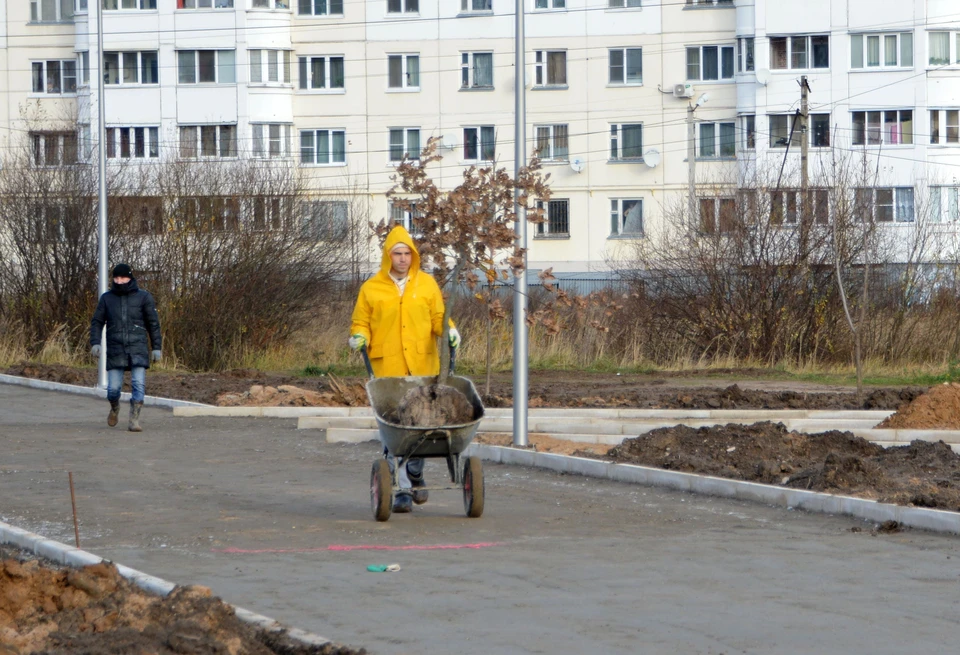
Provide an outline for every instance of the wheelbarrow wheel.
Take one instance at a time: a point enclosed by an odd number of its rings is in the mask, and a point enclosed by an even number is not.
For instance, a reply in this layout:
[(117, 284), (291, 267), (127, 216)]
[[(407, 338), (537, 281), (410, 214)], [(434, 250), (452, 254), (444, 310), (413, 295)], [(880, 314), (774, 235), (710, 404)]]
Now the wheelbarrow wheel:
[(374, 462), (371, 473), (370, 489), (371, 507), (376, 521), (387, 521), (391, 515), (393, 499), (392, 494), (392, 478), (388, 462), (381, 458)]
[(468, 457), (465, 463), (463, 475), (463, 491), (464, 507), (466, 515), (471, 518), (477, 518), (482, 515), (484, 508), (484, 479), (481, 459), (477, 457)]

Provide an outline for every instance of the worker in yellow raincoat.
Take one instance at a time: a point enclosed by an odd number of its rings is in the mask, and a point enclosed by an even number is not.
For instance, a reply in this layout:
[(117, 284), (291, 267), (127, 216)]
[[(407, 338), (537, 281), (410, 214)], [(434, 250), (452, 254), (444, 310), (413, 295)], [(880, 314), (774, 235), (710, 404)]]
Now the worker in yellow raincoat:
[[(401, 225), (391, 229), (384, 245), (380, 271), (362, 284), (352, 317), (349, 344), (355, 350), (366, 346), (374, 373), (378, 377), (433, 376), (439, 373), (440, 362), (437, 339), (442, 333), (444, 306), (442, 293), (433, 277), (420, 269), (420, 257), (412, 238)], [(411, 512), (413, 503), (422, 504), (429, 498), (424, 486), (423, 458), (410, 458), (400, 474), (400, 489), (411, 489), (413, 493), (399, 492), (395, 498), (393, 512)], [(460, 335), (451, 323), (449, 338), (451, 348), (459, 347)]]

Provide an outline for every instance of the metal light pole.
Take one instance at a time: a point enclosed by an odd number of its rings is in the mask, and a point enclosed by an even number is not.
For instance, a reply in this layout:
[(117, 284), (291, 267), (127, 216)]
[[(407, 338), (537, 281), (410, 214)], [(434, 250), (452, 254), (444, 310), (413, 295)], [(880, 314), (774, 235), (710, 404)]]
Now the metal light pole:
[[(513, 445), (528, 446), (527, 422), (528, 414), (528, 332), (526, 323), (527, 307), (527, 264), (526, 249), (527, 239), (526, 210), (521, 206), (519, 189), (514, 192), (515, 201), (517, 246), (524, 251), (522, 272), (515, 276), (513, 312), (514, 316), (513, 383)], [(525, 118), (525, 45), (524, 22), (524, 0), (516, 0), (515, 21), (515, 130), (514, 141), (515, 149), (514, 178), (518, 179), (521, 167), (526, 163)]]
[[(103, 48), (103, 9), (101, 0), (91, 0), (97, 7), (97, 51), (98, 63), (96, 67), (97, 75), (98, 133), (98, 181), (99, 249), (98, 286), (100, 295), (109, 290), (108, 263), (107, 197), (106, 182), (105, 121), (105, 95), (104, 88), (105, 82)], [(98, 365), (98, 387), (103, 388), (107, 387), (105, 326), (101, 336), (101, 347)]]

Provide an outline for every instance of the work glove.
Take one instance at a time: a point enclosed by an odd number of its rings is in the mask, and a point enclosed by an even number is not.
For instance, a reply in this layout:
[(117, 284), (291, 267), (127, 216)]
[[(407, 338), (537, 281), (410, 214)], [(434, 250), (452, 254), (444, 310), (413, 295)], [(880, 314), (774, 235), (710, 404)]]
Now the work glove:
[(458, 348), (461, 342), (461, 336), (456, 328), (450, 328), (448, 334), (450, 347), (455, 349)]
[(366, 337), (361, 334), (356, 334), (351, 336), (348, 340), (349, 347), (353, 350), (358, 350), (362, 347), (366, 345), (367, 342)]
[(152, 359), (155, 362), (160, 361), (162, 356), (162, 351), (160, 350), (155, 350), (151, 351)]
[(101, 345), (95, 345), (91, 347), (91, 351), (90, 352), (92, 357), (97, 358), (99, 358), (101, 351)]

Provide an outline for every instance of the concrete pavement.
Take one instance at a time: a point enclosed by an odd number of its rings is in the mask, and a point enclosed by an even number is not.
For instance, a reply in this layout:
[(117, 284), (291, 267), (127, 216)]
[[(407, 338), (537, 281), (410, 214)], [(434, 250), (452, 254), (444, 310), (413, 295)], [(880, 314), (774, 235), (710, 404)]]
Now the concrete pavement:
[[(483, 518), (465, 519), (457, 492), (435, 493), (428, 505), (379, 525), (371, 519), (367, 481), (376, 446), (324, 443), (321, 431), (296, 431), (296, 419), (176, 418), (164, 409), (145, 408), (141, 435), (106, 427), (104, 401), (0, 385), (0, 518), (67, 543), (74, 541), (66, 469), (74, 473), (83, 548), (170, 581), (210, 585), (223, 599), (310, 631), (378, 653), (940, 653), (953, 651), (960, 624), (960, 539), (917, 532), (872, 536), (869, 523), (501, 465), (486, 465), (487, 501)], [(368, 573), (366, 564), (400, 562), (400, 573)], [(427, 475), (441, 476), (441, 465), (430, 462)]]

